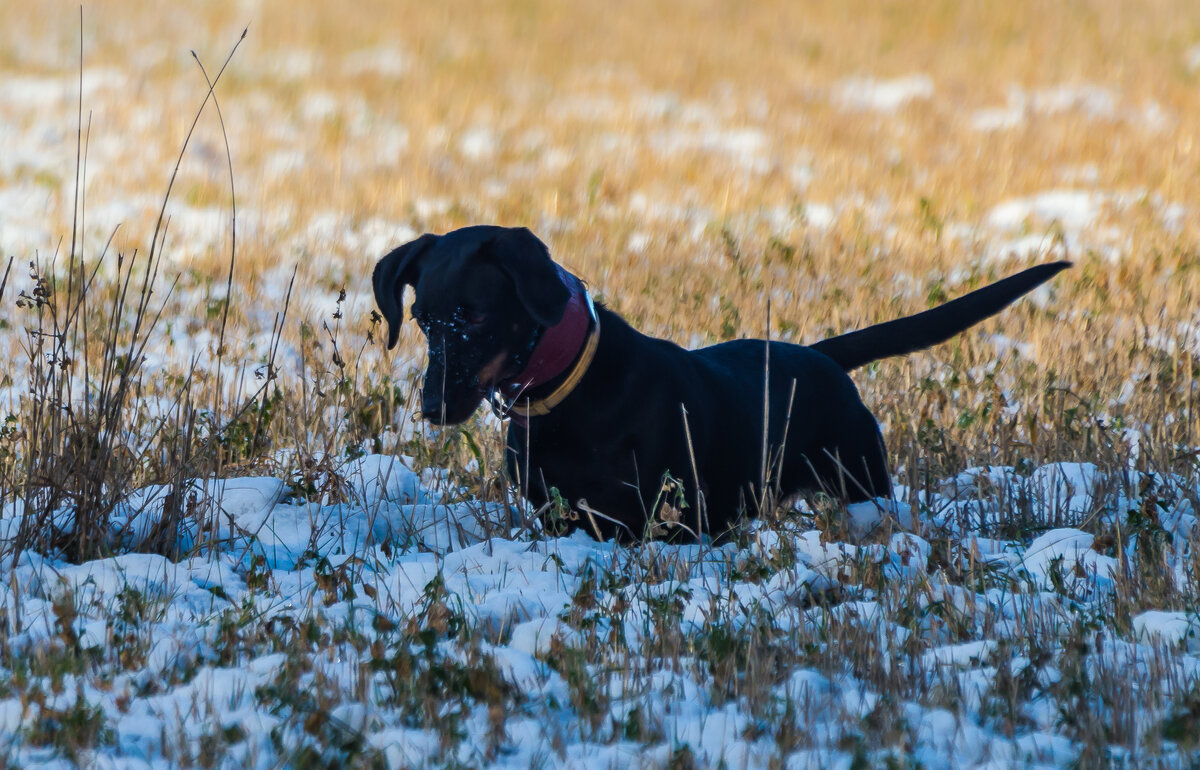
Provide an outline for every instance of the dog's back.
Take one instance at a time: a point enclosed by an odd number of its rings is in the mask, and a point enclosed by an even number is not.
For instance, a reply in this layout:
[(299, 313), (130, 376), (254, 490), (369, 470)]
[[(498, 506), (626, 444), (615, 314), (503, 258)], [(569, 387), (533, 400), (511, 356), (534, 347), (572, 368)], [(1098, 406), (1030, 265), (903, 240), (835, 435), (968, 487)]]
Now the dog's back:
[[(710, 485), (711, 508), (733, 510), (738, 507), (737, 495), (760, 497), (765, 483), (786, 493), (799, 489), (823, 489), (836, 497), (856, 500), (888, 495), (891, 488), (882, 436), (873, 415), (862, 402), (851, 378), (837, 363), (809, 346), (742, 338), (690, 352), (704, 367), (703, 388), (705, 408), (696, 411), (707, 424), (703, 429), (710, 446), (700, 455), (714, 459), (707, 478), (735, 478), (751, 484), (724, 491), (725, 483)], [(764, 387), (764, 373), (769, 373), (769, 387)]]

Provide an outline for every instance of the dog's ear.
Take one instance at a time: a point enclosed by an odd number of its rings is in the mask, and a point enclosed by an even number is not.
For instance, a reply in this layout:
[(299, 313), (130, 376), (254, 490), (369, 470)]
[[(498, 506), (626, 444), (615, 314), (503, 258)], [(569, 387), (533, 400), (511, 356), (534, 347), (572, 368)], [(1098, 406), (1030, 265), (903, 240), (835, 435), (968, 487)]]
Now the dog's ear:
[(505, 230), (491, 239), (489, 253), (512, 280), (519, 298), (533, 319), (543, 326), (552, 326), (561, 320), (571, 295), (570, 289), (564, 284), (557, 265), (553, 261), (545, 244), (526, 228), (514, 228)]
[(405, 287), (414, 285), (419, 275), (420, 259), (439, 236), (427, 233), (418, 238), (395, 249), (379, 260), (374, 269), (373, 276), (373, 288), (376, 302), (388, 324), (388, 337), (387, 348), (391, 349), (396, 345), (403, 319), (403, 295)]

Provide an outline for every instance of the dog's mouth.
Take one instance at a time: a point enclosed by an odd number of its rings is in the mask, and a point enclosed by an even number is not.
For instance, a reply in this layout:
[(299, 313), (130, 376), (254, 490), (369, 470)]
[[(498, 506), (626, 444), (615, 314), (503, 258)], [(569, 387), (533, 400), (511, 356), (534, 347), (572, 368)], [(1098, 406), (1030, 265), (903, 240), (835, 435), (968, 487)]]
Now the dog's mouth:
[(514, 395), (513, 391), (517, 388), (516, 380), (521, 374), (524, 368), (524, 364), (519, 357), (514, 359), (510, 357), (507, 351), (502, 351), (480, 370), (476, 377), (475, 386), (480, 398), (493, 401), (498, 398), (510, 398)]
[(515, 377), (519, 372), (502, 371), (496, 370), (487, 373), (486, 378), (478, 378), (454, 395), (448, 395), (436, 404), (430, 404), (428, 409), (421, 409), (421, 418), (435, 425), (452, 425), (464, 422), (472, 416), (482, 403), (486, 401), (494, 403), (499, 394), (504, 393), (507, 378)]
[(484, 394), (473, 394), (474, 397), (453, 402), (443, 402), (434, 408), (424, 409), (420, 412), (420, 417), (431, 424), (444, 426), (461, 424), (470, 418), (475, 412), (484, 398)]
[[(470, 376), (470, 369), (459, 372), (458, 386), (445, 387), (439, 398), (426, 398), (424, 403), (431, 408), (421, 410), (421, 418), (435, 425), (452, 425), (462, 423), (469, 419), (484, 401), (490, 402), (497, 414), (503, 417), (508, 408), (503, 404), (520, 395), (521, 390), (516, 383), (525, 369), (526, 361), (537, 340), (530, 341), (529, 350), (513, 355), (508, 348), (503, 348), (489, 358)], [(426, 371), (426, 378), (432, 375), (437, 376), (437, 372)], [(445, 379), (454, 382), (456, 378), (452, 376)]]
[(485, 364), (477, 373), (475, 379), (475, 386), (481, 398), (490, 399), (498, 392), (503, 393), (522, 372), (524, 365), (519, 356), (515, 358), (511, 357), (507, 350), (502, 350)]

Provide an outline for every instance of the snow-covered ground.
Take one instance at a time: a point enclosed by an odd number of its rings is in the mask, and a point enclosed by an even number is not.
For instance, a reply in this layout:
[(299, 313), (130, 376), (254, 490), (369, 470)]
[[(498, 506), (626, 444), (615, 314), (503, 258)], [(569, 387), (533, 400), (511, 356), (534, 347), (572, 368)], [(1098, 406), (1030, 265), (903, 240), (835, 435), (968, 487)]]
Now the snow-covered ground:
[[(239, 261), (231, 291), (223, 283), (232, 218), (224, 143), (211, 108), (199, 125), (166, 211), (161, 323), (144, 341), (142, 372), (122, 435), (150, 478), (173, 478), (153, 441), (178, 419), (207, 439), (269, 380), (284, 393), (267, 447), (223, 478), (188, 480), (173, 550), (161, 546), (167, 486), (124, 491), (100, 538), (108, 558), (71, 564), (50, 548), (14, 552), (25, 512), (18, 489), (0, 489), (0, 759), (11, 766), (731, 767), (735, 768), (1196, 766), (1200, 761), (1200, 494), (1192, 444), (1168, 430), (1192, 419), (1200, 319), (1193, 310), (1196, 219), (1192, 133), (1200, 45), (1151, 73), (1123, 46), (1116, 75), (1055, 59), (1037, 72), (938, 65), (946, 46), (924, 46), (910, 61), (831, 72), (832, 42), (810, 71), (762, 39), (765, 78), (713, 65), (702, 83), (657, 72), (666, 60), (693, 61), (699, 39), (672, 5), (646, 62), (564, 57), (541, 71), (515, 53), (556, 49), (530, 19), (472, 34), (467, 18), (422, 39), (416, 11), (395, 8), (368, 42), (356, 15), (335, 35), (336, 20), (254, 2), (235, 4), (256, 22), (219, 91), (235, 174)], [(911, 374), (856, 374), (896, 454), (897, 500), (751, 522), (727, 543), (624, 545), (547, 533), (522, 506), (480, 501), (436, 460), (446, 434), (420, 434), (403, 404), (420, 369), (420, 335), (407, 327), (394, 357), (368, 338), (373, 260), (423, 231), (489, 221), (528, 225), (644, 329), (695, 346), (721, 335), (760, 333), (759, 316), (787, 319), (778, 336), (801, 342), (1046, 259), (1073, 258), (1078, 268), (1030, 296), (984, 341), (986, 365), (926, 360)], [(89, 268), (120, 224), (100, 285), (117, 275), (114, 253), (145, 248), (180, 141), (204, 91), (186, 49), (197, 47), (210, 70), (244, 23), (175, 3), (161, 19), (133, 3), (103, 18), (102, 44), (87, 33), (81, 82), (72, 19), (28, 35), (13, 7), (0, 30), (0, 255), (15, 258), (0, 310), (0, 434), (0, 466), (19, 448), (38, 363), (28, 366), (34, 310), (13, 300), (64, 264), (74, 207), (77, 89), (87, 123), (83, 251)], [(1030, 449), (1025, 465), (977, 467), (909, 489), (935, 450), (915, 439), (898, 448), (921, 371), (934, 366), (922, 417), (939, 429), (985, 419), (995, 387), (1005, 435), (970, 433), (972, 457)], [(495, 481), (498, 422), (489, 415), (474, 423), (473, 489)], [(299, 457), (322, 457), (321, 484), (292, 476)], [(65, 504), (51, 523), (64, 532), (75, 524)], [(1047, 403), (1060, 393), (1081, 394), (1057, 413)], [(176, 398), (186, 373), (197, 401)], [(1059, 369), (1044, 381), (1019, 370)], [(216, 330), (229, 302), (229, 334)]]
[[(947, 480), (914, 511), (913, 532), (878, 533), (859, 544), (826, 539), (802, 510), (791, 521), (751, 524), (737, 543), (617, 547), (579, 534), (557, 538), (519, 527), (502, 506), (463, 501), (444, 505), (402, 458), (367, 455), (341, 467), (347, 501), (324, 505), (291, 499), (283, 479), (249, 478), (191, 485), (202, 531), (185, 536), (198, 555), (180, 562), (134, 553), (73, 565), (25, 552), (8, 567), (2, 591), (6, 645), (29, 668), (1, 672), (10, 696), (0, 702), (0, 747), (16, 765), (55, 764), (53, 748), (29, 746), (30, 732), (92, 728), (92, 738), (71, 757), (88, 766), (133, 767), (204, 761), (223, 767), (358, 763), (373, 755), (390, 767), (456, 764), (464, 766), (662, 767), (689, 759), (700, 766), (814, 768), (876, 766), (906, 756), (927, 768), (1069, 766), (1083, 755), (1138, 766), (1151, 752), (1165, 762), (1195, 760), (1194, 711), (1200, 678), (1200, 617), (1182, 611), (1149, 610), (1120, 622), (1112, 614), (1116, 592), (1130, 590), (1138, 553), (1119, 552), (1079, 528), (1048, 528), (1031, 541), (1005, 540), (995, 516), (1019, 497), (1032, 522), (1104, 522), (1164, 540), (1160, 566), (1181, 586), (1188, 581), (1197, 492), (1176, 479), (1132, 479), (1145, 497), (1125, 496), (1130, 479), (1103, 478), (1091, 465), (1053, 464), (1022, 475), (1009, 468), (978, 468)], [(159, 488), (132, 493), (119, 523), (122, 530), (150, 525), (162, 509)], [(1098, 724), (1131, 749), (1098, 755), (1087, 744)], [(1161, 512), (1155, 527), (1133, 519), (1147, 503)]]

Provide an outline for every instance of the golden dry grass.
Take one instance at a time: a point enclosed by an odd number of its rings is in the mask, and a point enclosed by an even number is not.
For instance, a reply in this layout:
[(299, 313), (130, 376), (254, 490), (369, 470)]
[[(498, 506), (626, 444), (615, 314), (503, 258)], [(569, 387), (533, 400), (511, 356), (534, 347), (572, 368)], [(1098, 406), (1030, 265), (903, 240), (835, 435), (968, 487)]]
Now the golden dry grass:
[[(1096, 441), (1118, 454), (1124, 438), (1094, 423), (1136, 427), (1164, 462), (1176, 462), (1175, 447), (1196, 445), (1197, 417), (1191, 407), (1197, 264), (1200, 109), (1200, 8), (1191, 2), (1091, 2), (438, 3), (95, 3), (84, 9), (85, 109), (92, 119), (87, 193), (95, 238), (125, 220), (120, 247), (146, 246), (153, 211), (204, 85), (189, 48), (213, 71), (246, 24), (250, 33), (218, 90), (232, 146), (241, 227), (233, 307), (238, 343), (263, 332), (282, 305), (280, 284), (297, 264), (301, 276), (286, 336), (299, 345), (300, 322), (328, 320), (338, 288), (349, 291), (346, 346), (360, 348), (370, 306), (367, 274), (384, 247), (420, 232), (484, 222), (529, 225), (610, 304), (643, 329), (690, 345), (765, 332), (769, 297), (772, 335), (800, 342), (903, 314), (1040, 259), (1064, 240), (1076, 269), (1059, 277), (1037, 306), (1028, 302), (936, 351), (882, 364), (857, 379), (883, 424), (902, 472), (927, 463), (944, 472), (983, 460), (1101, 458)], [(72, 5), (3, 3), (2, 76), (60, 82), (61, 94), (28, 111), (5, 109), (21, 146), (35, 145), (44, 160), (0, 168), (0, 185), (43, 195), (55, 237), (33, 244), (45, 257), (70, 227), (79, 10)], [(171, 316), (195, 335), (217, 323), (194, 312), (197, 298), (218, 296), (228, 258), (229, 191), (221, 135), (211, 110), (183, 167), (167, 254), (185, 289)], [(1034, 217), (1006, 232), (988, 223), (994, 207), (1015, 199), (1061, 190), (1098, 196), (1093, 221), (1059, 223)], [(893, 111), (853, 105), (864, 84), (916, 77), (917, 95)], [(369, 347), (358, 383), (365, 388), (391, 366)], [(1019, 361), (993, 344), (993, 334), (1027, 344)], [(421, 356), (419, 334), (407, 331), (403, 361)], [(1026, 236), (1023, 255), (1006, 257), (1013, 240)], [(4, 248), (24, 261), (31, 243)], [(187, 210), (205, 212), (189, 226)]]

